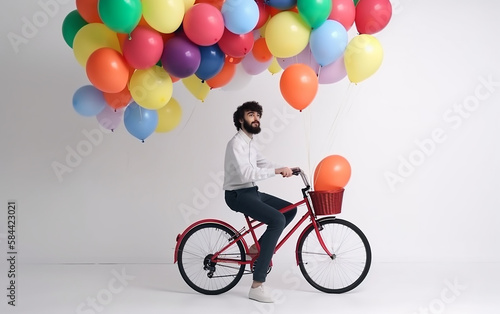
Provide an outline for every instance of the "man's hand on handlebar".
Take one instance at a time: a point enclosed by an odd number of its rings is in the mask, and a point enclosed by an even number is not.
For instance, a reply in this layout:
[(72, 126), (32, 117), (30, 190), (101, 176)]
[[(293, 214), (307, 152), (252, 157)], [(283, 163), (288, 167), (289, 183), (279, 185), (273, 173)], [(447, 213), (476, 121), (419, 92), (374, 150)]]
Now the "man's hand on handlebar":
[(284, 167), (275, 169), (275, 174), (280, 174), (284, 177), (289, 177), (293, 175), (298, 175), (301, 171), (299, 167), (291, 168), (287, 167)]

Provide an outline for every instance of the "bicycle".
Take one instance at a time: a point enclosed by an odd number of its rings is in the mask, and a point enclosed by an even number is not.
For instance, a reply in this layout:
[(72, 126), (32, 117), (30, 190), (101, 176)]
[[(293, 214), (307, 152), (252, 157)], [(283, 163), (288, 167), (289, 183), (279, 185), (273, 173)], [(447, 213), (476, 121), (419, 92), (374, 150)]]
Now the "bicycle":
[[(303, 199), (280, 210), (282, 213), (305, 204), (307, 211), (278, 243), (275, 249), (275, 254), (309, 217), (310, 223), (303, 230), (298, 238), (295, 252), (297, 265), (307, 282), (320, 291), (328, 293), (345, 293), (357, 287), (367, 276), (371, 263), (371, 250), (368, 240), (361, 230), (349, 221), (336, 218), (336, 214), (340, 213), (344, 189), (340, 188), (335, 191), (309, 191), (311, 187), (305, 174), (300, 168), (292, 168), (293, 174), (301, 176), (305, 186), (302, 190)], [(255, 230), (265, 224), (245, 216), (248, 228), (235, 229), (229, 223), (216, 219), (203, 219), (192, 224), (177, 236), (174, 260), (184, 281), (193, 289), (203, 294), (214, 295), (227, 292), (237, 284), (244, 274), (251, 274), (259, 254), (247, 257), (249, 250), (245, 237), (250, 233), (258, 250), (260, 248)], [(272, 267), (272, 261), (268, 268), (268, 274)], [(247, 264), (251, 270), (245, 270)]]

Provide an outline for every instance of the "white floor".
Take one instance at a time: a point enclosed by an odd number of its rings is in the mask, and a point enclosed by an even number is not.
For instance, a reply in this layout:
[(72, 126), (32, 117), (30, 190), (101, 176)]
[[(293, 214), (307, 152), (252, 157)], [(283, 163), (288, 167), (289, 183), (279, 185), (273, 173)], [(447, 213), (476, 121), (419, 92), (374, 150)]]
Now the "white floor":
[(162, 264), (56, 265), (18, 265), (16, 288), (16, 307), (8, 306), (4, 288), (8, 284), (6, 275), (1, 275), (2, 296), (1, 313), (66, 314), (75, 313), (79, 314), (108, 313), (118, 314), (181, 313), (233, 313), (244, 314), (321, 313), (349, 314), (353, 313), (374, 314), (467, 313), (500, 314), (500, 263), (415, 264), (411, 263), (374, 263), (366, 280), (357, 288), (349, 293), (334, 295), (322, 293), (309, 286), (295, 265), (276, 265), (268, 277), (268, 286), (273, 288), (277, 302), (273, 304), (262, 304), (247, 299), (248, 288), (251, 281), (250, 275), (244, 276), (238, 285), (227, 293), (216, 296), (207, 296), (194, 292), (183, 281), (178, 272), (176, 264)]

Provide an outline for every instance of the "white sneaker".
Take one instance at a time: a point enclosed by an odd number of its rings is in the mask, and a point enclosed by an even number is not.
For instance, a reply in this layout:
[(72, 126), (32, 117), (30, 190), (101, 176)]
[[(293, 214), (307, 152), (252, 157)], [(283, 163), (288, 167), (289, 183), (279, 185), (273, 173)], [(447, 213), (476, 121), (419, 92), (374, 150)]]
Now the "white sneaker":
[(274, 303), (274, 301), (270, 293), (267, 289), (265, 289), (264, 285), (260, 285), (259, 287), (255, 288), (250, 288), (249, 295), (249, 299), (265, 303)]

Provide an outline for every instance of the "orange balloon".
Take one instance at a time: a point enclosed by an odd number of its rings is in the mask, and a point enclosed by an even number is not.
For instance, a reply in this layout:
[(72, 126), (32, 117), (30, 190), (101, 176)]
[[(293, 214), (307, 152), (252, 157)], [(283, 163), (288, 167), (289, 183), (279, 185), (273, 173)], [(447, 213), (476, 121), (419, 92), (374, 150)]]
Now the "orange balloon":
[(103, 93), (106, 103), (112, 108), (117, 109), (125, 107), (129, 104), (132, 99), (131, 93), (130, 92), (127, 86), (120, 92), (116, 93), (109, 93), (105, 92)]
[(308, 65), (297, 63), (289, 66), (284, 70), (280, 79), (280, 87), (281, 93), (285, 100), (294, 108), (301, 111), (311, 104), (317, 93), (319, 81), (316, 73)]
[(236, 70), (236, 64), (229, 61), (230, 59), (231, 58), (226, 58), (224, 65), (220, 72), (213, 77), (207, 80), (206, 81), (207, 85), (212, 89), (221, 87), (228, 84), (231, 81), (235, 74)]
[(252, 49), (252, 53), (255, 59), (260, 62), (266, 62), (270, 60), (273, 56), (268, 47), (265, 38), (260, 37), (256, 40)]
[(95, 87), (103, 92), (112, 93), (119, 93), (126, 87), (129, 80), (130, 72), (129, 67), (122, 55), (114, 49), (105, 47), (98, 49), (90, 55), (86, 65), (86, 72), (90, 81)]
[(99, 15), (98, 10), (98, 0), (76, 0), (76, 7), (78, 12), (79, 12), (83, 19), (89, 23), (103, 23)]
[(344, 188), (347, 184), (350, 178), (351, 174), (351, 167), (348, 161), (343, 156), (337, 155), (330, 155), (321, 160), (317, 166), (314, 173), (314, 189), (317, 191), (325, 191), (334, 190), (340, 188)]
[(206, 3), (210, 4), (220, 10), (221, 10), (223, 4), (225, 0), (196, 0), (195, 3), (195, 4), (202, 3)]

